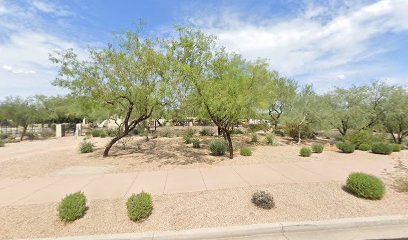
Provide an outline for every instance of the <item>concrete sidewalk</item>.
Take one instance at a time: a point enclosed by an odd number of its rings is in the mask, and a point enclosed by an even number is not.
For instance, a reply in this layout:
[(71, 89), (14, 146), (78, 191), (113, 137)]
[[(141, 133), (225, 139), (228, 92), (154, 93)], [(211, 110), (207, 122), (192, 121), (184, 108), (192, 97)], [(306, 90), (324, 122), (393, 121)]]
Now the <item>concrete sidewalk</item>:
[(26, 179), (0, 179), (0, 206), (36, 204), (58, 202), (67, 194), (78, 191), (83, 191), (89, 200), (98, 199), (107, 199), (122, 198), (143, 191), (156, 195), (221, 189), (279, 183), (303, 183), (337, 181), (345, 181), (349, 173), (357, 171), (362, 171), (380, 176), (386, 170), (390, 170), (394, 167), (390, 161), (362, 160), (360, 161), (308, 161), (293, 163), (259, 164), (247, 165), (224, 166), (196, 169), (180, 169), (164, 171), (148, 171), (128, 173), (102, 174), (92, 174), (38, 177)]
[(152, 232), (134, 233), (80, 236), (70, 237), (50, 238), (36, 239), (39, 240), (105, 240), (183, 240), (204, 239), (211, 240), (231, 239), (250, 240), (254, 239), (261, 240), (301, 240), (318, 239), (345, 240), (368, 239), (408, 239), (408, 216), (385, 216), (375, 217), (338, 219), (319, 221), (295, 222), (284, 222), (261, 224), (234, 226), (228, 227), (195, 229), (178, 231)]

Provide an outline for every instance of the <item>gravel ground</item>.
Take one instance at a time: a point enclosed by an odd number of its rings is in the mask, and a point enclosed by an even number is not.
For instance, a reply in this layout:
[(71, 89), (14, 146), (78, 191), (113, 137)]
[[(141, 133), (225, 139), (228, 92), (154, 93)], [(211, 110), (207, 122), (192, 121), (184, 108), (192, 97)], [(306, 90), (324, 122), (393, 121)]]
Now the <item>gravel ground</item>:
[[(279, 184), (223, 190), (170, 195), (154, 196), (154, 210), (149, 219), (141, 223), (131, 222), (127, 217), (125, 199), (92, 201), (88, 203), (89, 209), (83, 218), (69, 224), (65, 224), (58, 220), (56, 213), (57, 204), (32, 205), (0, 208), (0, 238), (19, 238), (59, 236), (69, 236), (91, 234), (101, 234), (114, 233), (174, 230), (208, 227), (212, 227), (284, 221), (320, 220), (325, 219), (402, 214), (408, 214), (408, 194), (396, 192), (388, 186), (386, 195), (382, 200), (374, 201), (360, 199), (344, 191), (341, 183), (331, 182), (332, 183), (308, 184)], [(274, 197), (276, 208), (269, 210), (257, 209), (250, 201), (251, 195), (255, 190), (265, 190), (271, 192)]]
[(299, 150), (303, 145), (296, 145), (284, 139), (277, 138), (282, 146), (261, 146), (249, 145), (254, 150), (252, 156), (248, 157), (239, 156), (239, 147), (248, 145), (244, 142), (250, 137), (235, 136), (235, 156), (233, 160), (226, 157), (216, 157), (209, 155), (208, 144), (209, 138), (202, 138), (202, 148), (194, 149), (191, 145), (186, 145), (181, 137), (173, 138), (163, 138), (151, 139), (148, 143), (141, 137), (134, 137), (125, 151), (120, 148), (120, 144), (113, 148), (110, 157), (106, 158), (102, 157), (103, 146), (110, 140), (106, 138), (94, 138), (90, 140), (96, 144), (96, 151), (89, 154), (79, 154), (78, 147), (83, 138), (67, 137), (59, 139), (52, 139), (32, 141), (26, 141), (18, 143), (6, 144), (6, 147), (0, 149), (0, 179), (7, 178), (16, 178), (52, 175), (67, 168), (77, 166), (112, 166), (107, 168), (109, 173), (128, 172), (147, 170), (161, 170), (185, 168), (203, 168), (215, 166), (284, 162), (295, 162), (321, 160), (328, 161), (346, 159), (389, 159), (396, 164), (401, 160), (408, 164), (408, 151), (404, 151), (387, 156), (358, 151), (352, 154), (344, 154), (337, 152), (336, 147), (326, 144), (326, 150), (321, 154), (315, 154), (308, 158), (299, 157)]

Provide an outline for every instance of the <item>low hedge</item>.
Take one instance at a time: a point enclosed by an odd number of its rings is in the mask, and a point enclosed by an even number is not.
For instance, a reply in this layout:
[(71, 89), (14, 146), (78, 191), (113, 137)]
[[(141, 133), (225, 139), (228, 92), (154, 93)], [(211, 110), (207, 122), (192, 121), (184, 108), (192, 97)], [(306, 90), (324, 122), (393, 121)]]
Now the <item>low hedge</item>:
[(217, 156), (221, 156), (225, 154), (227, 148), (225, 142), (221, 140), (212, 140), (210, 143), (210, 150), (212, 154), (212, 155)]
[(313, 143), (312, 148), (313, 153), (322, 153), (324, 149), (324, 146), (321, 144), (320, 144), (316, 143), (318, 144), (314, 144)]
[(400, 152), (402, 149), (402, 145), (400, 144), (391, 144), (392, 148), (393, 148), (393, 152)]
[(372, 148), (371, 151), (376, 154), (390, 155), (393, 151), (393, 146), (390, 144), (379, 142), (372, 144)]
[(58, 215), (61, 220), (67, 222), (71, 222), (83, 216), (85, 212), (86, 208), (86, 199), (85, 195), (81, 192), (77, 192), (77, 193), (70, 194), (63, 198), (58, 207)]
[(80, 142), (80, 147), (79, 149), (81, 153), (89, 153), (94, 151), (94, 144), (90, 142), (85, 141), (81, 143)]
[(363, 143), (364, 144), (361, 144), (358, 148), (358, 150), (363, 151), (370, 151), (371, 149), (371, 145)]
[(370, 199), (381, 199), (385, 192), (385, 186), (383, 182), (378, 177), (368, 174), (359, 172), (355, 173), (349, 174), (346, 184), (347, 189), (352, 193), (359, 197)]
[(142, 221), (147, 218), (151, 215), (153, 209), (153, 205), (151, 197), (151, 195), (147, 193), (143, 192), (140, 193), (136, 195), (134, 194), (129, 197), (126, 204), (128, 213), (128, 217), (133, 221), (138, 222)]
[(338, 142), (336, 145), (336, 147), (344, 153), (353, 153), (355, 151), (355, 147), (354, 144), (353, 144), (349, 142)]
[(299, 154), (300, 152), (300, 156), (305, 157), (310, 157), (312, 154), (312, 150), (308, 147), (303, 147), (302, 149), (301, 147)]
[(245, 156), (251, 156), (252, 154), (252, 153), (251, 149), (247, 148), (241, 148), (240, 151), (240, 155)]

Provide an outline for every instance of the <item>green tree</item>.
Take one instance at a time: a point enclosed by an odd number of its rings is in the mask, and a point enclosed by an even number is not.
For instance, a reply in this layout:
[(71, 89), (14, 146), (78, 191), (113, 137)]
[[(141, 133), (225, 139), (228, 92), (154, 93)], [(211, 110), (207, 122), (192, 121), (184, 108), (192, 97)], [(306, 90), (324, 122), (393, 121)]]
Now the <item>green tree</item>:
[(401, 144), (406, 136), (408, 136), (408, 91), (401, 87), (396, 87), (392, 92), (387, 100), (386, 105), (387, 112), (384, 116), (382, 120), (385, 129), (392, 137), (394, 142)]
[(277, 72), (272, 72), (272, 77), (266, 87), (267, 91), (266, 96), (268, 103), (268, 112), (273, 124), (275, 129), (277, 129), (281, 119), (282, 115), (286, 112), (288, 108), (290, 108), (291, 101), (295, 98), (298, 86), (296, 81), (284, 77), (280, 77)]
[(199, 31), (188, 28), (178, 28), (178, 37), (172, 40), (168, 46), (174, 60), (174, 66), (177, 70), (181, 81), (181, 85), (185, 87), (185, 92), (193, 102), (197, 103), (197, 107), (201, 113), (211, 119), (215, 125), (219, 128), (223, 136), (228, 143), (229, 157), (233, 159), (233, 146), (230, 133), (235, 123), (240, 119), (249, 115), (255, 102), (255, 95), (260, 87), (260, 81), (264, 79), (265, 67), (264, 62), (260, 61), (253, 63), (246, 62), (240, 55), (227, 53), (224, 49), (216, 47), (214, 36), (209, 36)]
[(69, 89), (72, 95), (85, 105), (98, 109), (104, 109), (111, 118), (122, 120), (117, 134), (107, 145), (102, 156), (108, 156), (110, 149), (117, 141), (126, 136), (140, 123), (150, 118), (155, 109), (165, 103), (168, 92), (172, 92), (172, 85), (169, 80), (168, 61), (162, 50), (160, 42), (151, 38), (142, 36), (140, 30), (136, 31), (117, 35), (116, 42), (100, 50), (90, 50), (87, 60), (82, 60), (71, 50), (56, 54), (51, 57), (52, 61), (60, 66), (58, 75), (53, 84)]
[(287, 127), (289, 126), (293, 127), (297, 135), (296, 138), (297, 142), (300, 143), (302, 134), (305, 128), (313, 129), (320, 128), (323, 124), (322, 118), (320, 116), (324, 113), (325, 109), (325, 105), (320, 96), (317, 95), (314, 91), (312, 85), (306, 85), (301, 90), (293, 99), (289, 105), (290, 106), (287, 112), (283, 117), (283, 121)]
[(36, 121), (41, 121), (41, 113), (43, 112), (36, 103), (33, 98), (29, 98), (25, 99), (18, 97), (8, 97), (0, 103), (0, 115), (6, 120), (8, 120), (18, 127), (21, 126), (23, 129), (20, 136), (20, 141), (22, 141), (26, 133), (27, 129), (29, 125), (38, 122)]

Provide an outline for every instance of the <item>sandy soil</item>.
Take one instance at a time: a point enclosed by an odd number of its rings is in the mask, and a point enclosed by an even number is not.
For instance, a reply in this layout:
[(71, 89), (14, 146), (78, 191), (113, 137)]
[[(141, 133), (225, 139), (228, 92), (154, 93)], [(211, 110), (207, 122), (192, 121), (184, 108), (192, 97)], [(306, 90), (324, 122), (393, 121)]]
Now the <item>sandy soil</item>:
[[(57, 204), (34, 205), (0, 208), (0, 238), (17, 238), (40, 237), (133, 232), (175, 230), (197, 228), (286, 221), (315, 220), (336, 218), (404, 214), (408, 214), (408, 194), (396, 192), (388, 186), (386, 196), (380, 201), (363, 200), (343, 191), (341, 183), (333, 183), (307, 184), (279, 184), (223, 190), (158, 196), (154, 196), (154, 210), (149, 219), (141, 223), (131, 222), (127, 217), (125, 199), (92, 201), (88, 203), (89, 208), (84, 217), (70, 224), (65, 224), (58, 220), (56, 213)], [(269, 210), (257, 209), (250, 201), (251, 195), (255, 190), (267, 190), (273, 194), (276, 205), (275, 209)]]
[[(144, 170), (162, 170), (178, 168), (201, 168), (226, 165), (284, 162), (311, 161), (322, 159), (329, 161), (343, 159), (389, 159), (396, 164), (400, 161), (408, 162), (408, 151), (404, 151), (387, 156), (358, 151), (352, 154), (340, 154), (333, 145), (326, 144), (326, 150), (321, 154), (315, 154), (308, 158), (299, 157), (299, 149), (304, 145), (296, 145), (285, 139), (278, 139), (281, 146), (273, 146), (251, 145), (245, 142), (250, 138), (243, 136), (235, 136), (235, 156), (233, 160), (226, 157), (214, 157), (209, 154), (208, 143), (211, 138), (201, 136), (202, 148), (194, 149), (191, 144), (186, 145), (181, 137), (171, 138), (156, 138), (146, 142), (143, 137), (133, 137), (124, 151), (119, 143), (111, 150), (111, 157), (102, 158), (102, 151), (109, 138), (94, 138), (90, 140), (96, 144), (96, 151), (89, 154), (80, 154), (78, 150), (79, 145), (83, 138), (67, 137), (59, 139), (40, 140), (6, 144), (5, 148), (0, 148), (0, 179), (7, 178), (17, 178), (49, 175), (73, 166), (111, 166), (108, 172), (130, 172)], [(238, 154), (241, 146), (248, 146), (253, 149), (253, 156), (243, 157)]]

